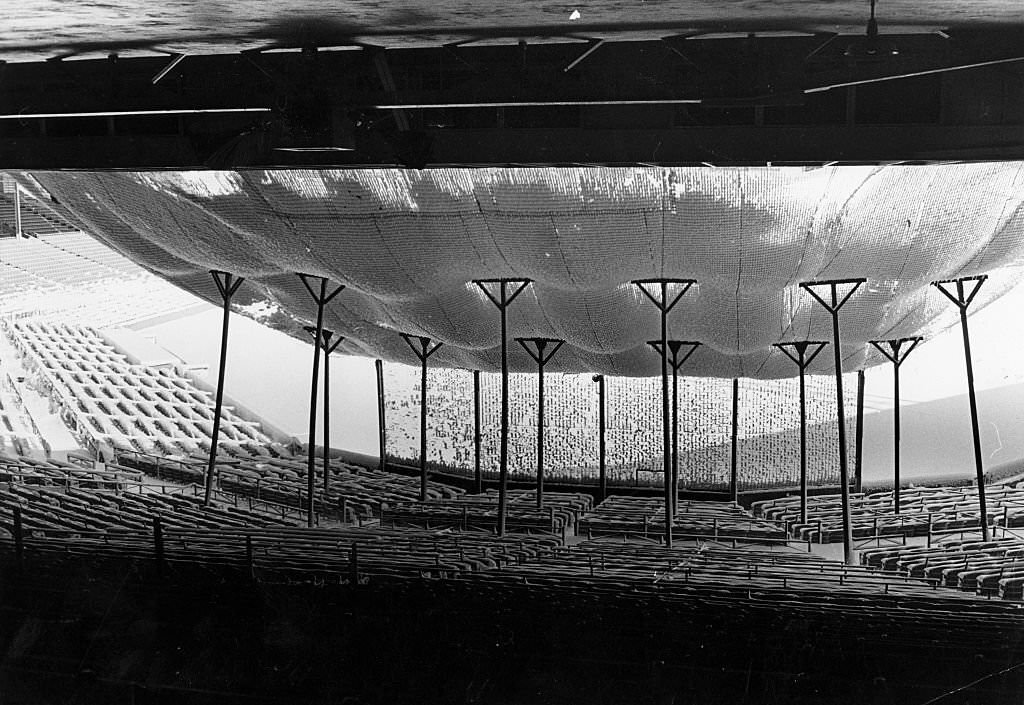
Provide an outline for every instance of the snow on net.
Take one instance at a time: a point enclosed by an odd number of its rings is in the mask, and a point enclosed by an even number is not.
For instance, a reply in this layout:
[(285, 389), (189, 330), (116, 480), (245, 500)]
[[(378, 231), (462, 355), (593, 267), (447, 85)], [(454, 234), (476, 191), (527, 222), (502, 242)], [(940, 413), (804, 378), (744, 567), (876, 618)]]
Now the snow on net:
[[(687, 376), (773, 378), (794, 376), (794, 365), (771, 344), (786, 340), (831, 338), (831, 318), (798, 284), (810, 280), (867, 276), (868, 281), (842, 311), (844, 369), (882, 362), (865, 344), (869, 339), (933, 334), (957, 321), (955, 308), (929, 285), (932, 280), (975, 274), (990, 275), (971, 311), (979, 309), (1011, 287), (1024, 264), (1024, 172), (1020, 163), (816, 168), (647, 168), (481, 169), (102, 173), (50, 172), (30, 175), (67, 210), (69, 219), (152, 271), (212, 301), (220, 303), (207, 269), (223, 269), (247, 277), (245, 301), (268, 300), (301, 324), (312, 320), (316, 309), (294, 272), (321, 275), (348, 286), (327, 308), (326, 326), (347, 337), (341, 351), (409, 363), (415, 362), (397, 331), (428, 335), (445, 343), (431, 364), (493, 371), (500, 365), (498, 311), (471, 282), (478, 278), (525, 277), (535, 281), (509, 309), (509, 336), (549, 336), (568, 340), (549, 370), (643, 377), (660, 373), (659, 359), (643, 342), (660, 334), (658, 310), (629, 283), (637, 278), (684, 277), (698, 282), (669, 316), (669, 336), (704, 343), (686, 367)], [(512, 370), (531, 371), (534, 363), (523, 351), (510, 350)], [(829, 373), (832, 356), (822, 354), (809, 371)]]

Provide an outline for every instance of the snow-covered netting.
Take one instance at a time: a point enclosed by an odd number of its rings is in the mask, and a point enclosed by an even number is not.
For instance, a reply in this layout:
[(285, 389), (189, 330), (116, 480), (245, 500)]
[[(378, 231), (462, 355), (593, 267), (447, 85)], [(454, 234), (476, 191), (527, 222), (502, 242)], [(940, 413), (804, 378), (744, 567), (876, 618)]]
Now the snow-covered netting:
[[(498, 310), (471, 281), (479, 278), (522, 277), (535, 281), (509, 308), (510, 335), (564, 338), (567, 342), (547, 369), (640, 377), (660, 373), (659, 359), (644, 342), (659, 335), (659, 312), (630, 282), (651, 277), (693, 278), (698, 282), (669, 315), (669, 336), (704, 343), (685, 365), (686, 376), (771, 378), (795, 376), (795, 365), (771, 344), (787, 340), (831, 338), (831, 318), (798, 284), (805, 281), (867, 276), (868, 281), (842, 311), (844, 369), (883, 361), (865, 345), (869, 339), (933, 334), (957, 321), (957, 311), (929, 282), (977, 273), (991, 275), (972, 307), (976, 311), (1015, 284), (1024, 261), (1024, 171), (1021, 163), (803, 168), (656, 168), (271, 170), (238, 172), (36, 173), (21, 180), (38, 191), (41, 186), (68, 211), (68, 219), (152, 271), (218, 304), (220, 298), (207, 270), (220, 268), (248, 278), (238, 300), (276, 313), (268, 318), (285, 329), (313, 319), (316, 307), (294, 272), (321, 275), (348, 286), (327, 308), (326, 326), (347, 337), (341, 351), (416, 364), (397, 331), (426, 335), (446, 343), (430, 364), (495, 371), (500, 361)], [(525, 351), (509, 346), (513, 370), (536, 369)], [(811, 365), (810, 372), (829, 373), (833, 357), (828, 350)]]

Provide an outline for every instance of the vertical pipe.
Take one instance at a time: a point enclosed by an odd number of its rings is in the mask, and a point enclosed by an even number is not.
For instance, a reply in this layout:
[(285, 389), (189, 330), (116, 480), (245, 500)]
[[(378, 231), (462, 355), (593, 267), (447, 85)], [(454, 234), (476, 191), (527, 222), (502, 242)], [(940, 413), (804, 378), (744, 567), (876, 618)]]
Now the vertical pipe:
[(474, 418), (474, 455), (475, 467), (474, 471), (475, 487), (475, 493), (480, 494), (483, 490), (482, 482), (481, 459), (481, 445), (482, 441), (481, 432), (481, 393), (480, 370), (473, 370), (473, 376)]
[(421, 370), (420, 431), (421, 435), (420, 444), (420, 502), (426, 501), (427, 495), (427, 354), (426, 356), (428, 344), (424, 344), (421, 358)]
[(320, 352), (321, 347), (320, 343), (323, 329), (323, 317), (326, 283), (326, 279), (320, 277), (320, 294), (316, 300), (317, 306), (317, 316), (314, 340), (314, 350), (310, 399), (310, 411), (308, 439), (307, 484), (308, 505), (307, 520), (307, 526), (311, 528), (314, 524), (315, 458), (315, 437), (318, 388), (318, 379)]
[(15, 187), (15, 220), (16, 238), (21, 239), (23, 235), (22, 225), (20, 187), (16, 182)]
[(840, 340), (839, 317), (839, 311), (836, 300), (835, 284), (832, 284), (832, 313), (837, 403), (837, 414), (840, 472), (844, 555), (845, 562), (852, 565), (855, 561), (853, 547), (848, 478), (848, 471), (845, 418), (842, 379), (842, 362)]
[(599, 375), (598, 380), (599, 426), (599, 485), (601, 502), (607, 497), (606, 450), (606, 418), (605, 379), (604, 375)]
[(538, 346), (538, 352), (540, 361), (538, 365), (538, 411), (537, 434), (537, 493), (536, 502), (538, 508), (543, 508), (544, 457), (543, 459), (544, 448), (544, 379), (543, 346)]
[(801, 450), (800, 461), (800, 481), (801, 513), (801, 523), (806, 524), (807, 520), (808, 491), (807, 474), (807, 448), (806, 425), (806, 398), (804, 349), (799, 350), (800, 362), (799, 390), (800, 396), (800, 446)]
[(732, 445), (731, 468), (730, 497), (733, 502), (738, 502), (738, 417), (739, 403), (738, 399), (739, 383), (739, 379), (734, 377), (733, 382), (732, 426)]
[(859, 493), (863, 491), (863, 456), (864, 414), (865, 373), (862, 368), (858, 373), (857, 414), (857, 422), (855, 442), (856, 449), (855, 476), (854, 482), (855, 486), (855, 492)]
[(204, 505), (209, 506), (211, 497), (222, 411), (228, 339), (230, 308), (230, 296), (229, 292), (232, 282), (231, 274), (225, 276), (225, 284), (222, 298), (223, 304), (222, 330), (214, 415), (209, 458), (205, 481), (204, 500)]
[(664, 488), (665, 492), (665, 537), (666, 547), (671, 548), (673, 543), (672, 528), (674, 519), (672, 503), (673, 493), (671, 481), (672, 476), (671, 461), (671, 433), (669, 413), (667, 325), (667, 283), (663, 281), (661, 285), (661, 303), (659, 307), (661, 314), (661, 356), (662, 398), (663, 444)]
[(678, 509), (679, 480), (678, 473), (678, 437), (679, 433), (678, 426), (678, 370), (676, 362), (676, 354), (673, 353), (672, 365), (673, 369), (672, 402), (672, 488), (673, 516), (677, 515)]
[(386, 442), (385, 409), (385, 398), (383, 372), (383, 361), (377, 358), (375, 365), (377, 384), (378, 418), (379, 440), (379, 468), (382, 472), (386, 470)]
[(901, 435), (900, 431), (901, 427), (900, 422), (900, 385), (899, 381), (900, 367), (900, 362), (898, 360), (894, 362), (894, 513), (899, 516), (901, 507), (900, 498), (900, 488), (901, 484), (900, 469), (900, 449)]
[(323, 481), (324, 501), (326, 504), (329, 489), (330, 479), (329, 455), (330, 447), (330, 439), (329, 435), (330, 425), (330, 401), (329, 403), (330, 385), (329, 366), (330, 354), (327, 348), (329, 337), (324, 340), (324, 388), (323, 411)]
[(506, 515), (507, 469), (508, 434), (508, 389), (507, 333), (506, 298), (506, 281), (500, 281), (500, 314), (501, 336), (501, 371), (502, 381), (499, 473), (498, 535), (503, 537), (505, 533)]
[[(985, 482), (982, 457), (974, 379), (967, 318), (967, 305), (961, 305), (960, 312), (967, 374), (968, 392), (971, 416), (978, 490), (980, 521), (984, 541), (990, 541), (990, 536), (987, 521), (987, 512), (985, 492)], [(958, 282), (960, 300), (963, 301), (962, 282)]]

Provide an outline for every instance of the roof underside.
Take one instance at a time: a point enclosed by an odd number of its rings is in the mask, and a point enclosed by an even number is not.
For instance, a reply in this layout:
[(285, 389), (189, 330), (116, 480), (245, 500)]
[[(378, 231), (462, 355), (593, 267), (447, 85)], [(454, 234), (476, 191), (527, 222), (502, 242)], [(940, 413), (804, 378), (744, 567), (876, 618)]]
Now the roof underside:
[[(530, 278), (534, 281), (508, 309), (509, 336), (545, 336), (568, 341), (546, 369), (637, 376), (660, 374), (660, 361), (644, 342), (660, 336), (659, 311), (630, 281), (655, 277), (692, 278), (698, 282), (668, 316), (669, 337), (703, 343), (682, 370), (686, 375), (768, 378), (793, 376), (796, 366), (771, 344), (802, 339), (832, 340), (831, 316), (798, 285), (806, 281), (868, 277), (841, 312), (844, 367), (849, 370), (883, 361), (866, 341), (935, 333), (957, 321), (958, 311), (930, 282), (978, 273), (990, 275), (971, 307), (973, 312), (1013, 286), (1024, 261), (1024, 171), (1021, 163), (913, 166), (796, 168), (643, 168), (483, 169), (100, 173), (46, 172), (22, 183), (47, 190), (82, 228), (149, 269), (219, 305), (221, 300), (208, 270), (219, 269), (247, 277), (235, 303), (271, 302), (278, 313), (263, 320), (301, 336), (299, 325), (315, 320), (315, 305), (295, 272), (319, 275), (348, 287), (326, 307), (325, 327), (347, 337), (340, 351), (416, 364), (398, 332), (426, 335), (445, 343), (430, 364), (489, 370), (500, 367), (499, 312), (471, 280), (506, 277)], [(513, 342), (509, 347), (511, 369), (536, 370), (534, 361)], [(831, 371), (831, 354), (821, 354), (810, 370)]]
[[(580, 5), (539, 2), (497, 3), (490, 0), (473, 0), (444, 4), (414, 0), (396, 4), (369, 2), (335, 3), (288, 0), (265, 0), (261, 2), (199, 3), (176, 0), (160, 3), (137, 0), (110, 2), (78, 2), (72, 11), (66, 4), (43, 0), (30, 0), (5, 6), (5, 32), (0, 44), (0, 53), (7, 59), (37, 59), (57, 55), (112, 51), (147, 51), (228, 52), (272, 46), (343, 45), (365, 42), (389, 46), (434, 45), (449, 41), (504, 36), (531, 38), (579, 33), (615, 33), (626, 36), (646, 36), (663, 30), (733, 32), (785, 31), (803, 33), (863, 30), (869, 14), (869, 1), (775, 0), (770, 2), (685, 0), (669, 3), (638, 3), (625, 10), (620, 2), (595, 0)], [(888, 28), (928, 30), (953, 26), (1020, 24), (1020, 0), (886, 0), (878, 9), (879, 20)], [(575, 9), (581, 11), (576, 20), (570, 18)]]

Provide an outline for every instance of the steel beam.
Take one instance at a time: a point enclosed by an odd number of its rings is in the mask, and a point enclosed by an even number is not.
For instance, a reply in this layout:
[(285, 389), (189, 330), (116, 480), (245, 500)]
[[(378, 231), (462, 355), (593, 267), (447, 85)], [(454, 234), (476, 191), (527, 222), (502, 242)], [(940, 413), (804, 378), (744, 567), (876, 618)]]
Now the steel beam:
[[(856, 560), (853, 544), (852, 527), (850, 515), (849, 481), (844, 404), (842, 378), (842, 361), (840, 339), (839, 311), (866, 280), (865, 278), (804, 282), (799, 285), (831, 314), (832, 320), (837, 403), (837, 416), (841, 492), (843, 516), (844, 557), (847, 564), (854, 564)], [(836, 289), (841, 286), (851, 286), (846, 294), (840, 297)], [(829, 297), (823, 298), (815, 289), (825, 287), (829, 292)]]
[(387, 470), (386, 453), (386, 434), (385, 395), (383, 375), (383, 361), (377, 358), (375, 365), (377, 388), (378, 422), (379, 448), (379, 469), (383, 472)]
[[(969, 400), (971, 419), (979, 503), (980, 521), (984, 541), (990, 540), (986, 500), (985, 481), (982, 455), (972, 359), (967, 314), (967, 310), (983, 284), (987, 279), (987, 274), (933, 282), (934, 286), (959, 308), (964, 349)], [(964, 282), (969, 282), (974, 285), (970, 292), (965, 292)], [(955, 286), (955, 295), (946, 287), (951, 284)]]
[(773, 344), (797, 364), (799, 371), (800, 429), (800, 486), (801, 508), (801, 523), (807, 523), (808, 490), (807, 473), (806, 403), (805, 374), (807, 368), (828, 342), (819, 341), (805, 341), (778, 343)]
[[(632, 284), (660, 310), (661, 341), (648, 341), (659, 355), (661, 359), (662, 393), (663, 455), (665, 499), (665, 545), (672, 548), (673, 533), (675, 493), (673, 488), (672, 447), (669, 406), (668, 375), (669, 360), (666, 353), (669, 349), (667, 315), (697, 281), (690, 279), (675, 279), (657, 278), (632, 280)], [(661, 348), (657, 347), (651, 343), (657, 343)]]
[(505, 532), (507, 505), (508, 453), (508, 383), (507, 334), (507, 310), (510, 305), (533, 280), (528, 279), (503, 278), (499, 279), (482, 279), (473, 281), (488, 299), (499, 309), (501, 334), (501, 374), (502, 380), (499, 472), (499, 504), (496, 530), (499, 536), (504, 536)]
[(429, 358), (441, 348), (444, 343), (438, 342), (434, 343), (428, 336), (415, 336), (405, 333), (399, 333), (421, 363), (420, 441), (420, 501), (424, 502), (427, 498), (428, 473), (427, 468), (427, 366)]
[(900, 473), (900, 441), (901, 437), (900, 428), (900, 368), (905, 359), (923, 339), (919, 336), (885, 340), (873, 340), (868, 342), (893, 364), (894, 380), (894, 514), (899, 515), (901, 510), (900, 497), (901, 478)]
[[(324, 365), (323, 433), (323, 489), (325, 494), (329, 491), (330, 481), (330, 465), (329, 461), (330, 439), (330, 356), (346, 338), (340, 335), (332, 344), (331, 339), (334, 335), (333, 331), (323, 329), (320, 342), (324, 351)], [(310, 326), (305, 326), (304, 330), (315, 337), (316, 329)]]
[(482, 442), (481, 427), (481, 389), (480, 370), (473, 370), (473, 377), (474, 421), (474, 481), (475, 493), (479, 494), (483, 492), (483, 488), (481, 462), (481, 446)]
[[(543, 507), (544, 459), (544, 367), (555, 355), (565, 341), (560, 339), (536, 337), (526, 338), (520, 337), (516, 339), (538, 365), (538, 410), (537, 433), (537, 477), (536, 504), (538, 508)], [(545, 351), (548, 345), (552, 346), (549, 351)]]
[(204, 505), (209, 506), (211, 498), (223, 404), (230, 312), (230, 301), (245, 279), (219, 270), (211, 270), (211, 274), (220, 294), (222, 303), (222, 322), (217, 384), (213, 424), (209, 453), (209, 458), (205, 478)]
[[(338, 285), (328, 293), (328, 281), (325, 277), (299, 273), (297, 275), (316, 304), (317, 311), (314, 340), (314, 352), (311, 379), (309, 430), (307, 444), (307, 501), (308, 505), (307, 524), (311, 528), (314, 524), (315, 494), (315, 441), (319, 362), (322, 346), (316, 342), (322, 339), (324, 310), (326, 305), (345, 289), (345, 285)], [(318, 279), (318, 289), (314, 289), (310, 282)]]

